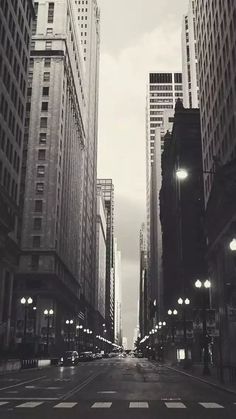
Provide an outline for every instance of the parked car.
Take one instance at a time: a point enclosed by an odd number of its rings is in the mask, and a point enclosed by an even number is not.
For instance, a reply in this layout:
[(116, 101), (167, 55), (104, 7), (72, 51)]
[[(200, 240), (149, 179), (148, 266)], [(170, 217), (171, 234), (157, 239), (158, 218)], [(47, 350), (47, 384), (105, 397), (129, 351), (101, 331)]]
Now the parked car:
[(85, 351), (87, 352), (81, 352), (79, 355), (79, 360), (80, 362), (85, 361), (91, 361), (95, 358), (93, 358), (93, 353), (89, 351)]
[(67, 351), (60, 359), (59, 365), (77, 365), (79, 361), (79, 356), (77, 351)]
[(96, 353), (95, 355), (95, 359), (102, 359), (102, 354), (100, 353)]

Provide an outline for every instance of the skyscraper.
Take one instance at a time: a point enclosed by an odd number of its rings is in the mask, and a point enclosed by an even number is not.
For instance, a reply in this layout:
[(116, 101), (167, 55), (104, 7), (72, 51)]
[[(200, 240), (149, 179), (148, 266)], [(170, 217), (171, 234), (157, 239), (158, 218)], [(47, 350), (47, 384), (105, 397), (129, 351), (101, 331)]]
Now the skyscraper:
[(122, 344), (122, 282), (121, 259), (121, 251), (118, 250), (117, 240), (115, 237), (114, 242), (114, 274), (115, 278), (114, 279), (115, 283), (114, 285), (115, 289), (114, 304), (115, 309), (114, 320), (114, 339), (115, 343), (121, 346)]
[(183, 82), (183, 103), (186, 108), (199, 108), (199, 89), (198, 85), (197, 64), (197, 54), (196, 31), (195, 6), (195, 0), (189, 0), (188, 13), (184, 16), (183, 20), (182, 29), (182, 60)]
[[(236, 294), (235, 285), (235, 253), (234, 241), (236, 237), (236, 189), (235, 185), (236, 173), (236, 92), (235, 88), (236, 74), (236, 1), (221, 1), (209, 2), (205, 0), (196, 0), (196, 25), (198, 52), (198, 64), (203, 155), (204, 185), (206, 212), (206, 226), (208, 242), (208, 259), (210, 276), (212, 283), (212, 303), (218, 314), (216, 318), (216, 325), (219, 336), (215, 338), (215, 347), (219, 348), (216, 362), (221, 365), (234, 365), (236, 361), (235, 349), (236, 339), (236, 330), (234, 318), (234, 311)], [(223, 377), (223, 371), (221, 367), (221, 377)]]
[[(236, 31), (235, 14), (236, 4), (232, 1), (211, 3), (207, 8), (207, 0), (198, 0), (196, 3), (196, 25), (198, 48), (198, 57), (199, 79), (202, 134), (203, 150), (203, 163), (205, 171), (213, 171), (216, 161), (219, 164), (224, 164), (230, 161), (234, 157), (236, 157), (236, 127), (235, 104), (236, 97), (234, 88), (235, 78), (236, 53), (235, 48)], [(205, 197), (207, 202), (210, 194), (213, 180), (213, 176), (209, 173), (204, 176), (205, 182)], [(210, 42), (204, 42), (205, 39), (210, 40)]]
[(147, 297), (147, 246), (146, 239), (147, 241), (146, 232), (146, 228), (145, 223), (143, 223), (140, 230), (139, 254), (140, 258), (140, 266), (139, 299), (139, 327), (141, 338), (145, 336), (147, 332), (147, 320), (148, 316)]
[(107, 231), (106, 240), (107, 244), (106, 249), (106, 314), (106, 327), (108, 331), (110, 339), (114, 340), (114, 316), (115, 312), (114, 301), (115, 295), (114, 272), (114, 187), (112, 179), (97, 179), (98, 186), (102, 189), (104, 197), (105, 202), (105, 206), (107, 214)]
[(154, 73), (149, 73), (147, 92), (146, 120), (146, 201), (147, 221), (146, 225), (147, 237), (147, 294), (148, 304), (151, 306), (161, 300), (161, 265), (157, 266), (157, 259), (161, 263), (162, 256), (161, 241), (161, 235), (159, 215), (159, 193), (161, 185), (161, 155), (163, 148), (163, 138), (167, 130), (172, 126), (175, 103), (178, 98), (182, 99), (182, 73), (177, 73), (158, 72)]
[(97, 190), (97, 236), (96, 260), (96, 274), (97, 274), (95, 286), (95, 308), (100, 319), (98, 319), (97, 324), (97, 328), (96, 332), (100, 333), (99, 332), (99, 327), (104, 323), (105, 319), (105, 308), (106, 286), (106, 240), (107, 228), (106, 211), (104, 198), (103, 193), (101, 187), (98, 187)]
[(10, 335), (13, 283), (14, 275), (17, 267), (19, 252), (19, 239), (17, 233), (19, 226), (19, 211), (20, 179), (23, 147), (24, 125), (29, 57), (31, 20), (34, 13), (32, 1), (1, 0), (0, 5), (0, 254), (0, 347), (5, 348), (9, 347)]
[[(84, 156), (86, 144), (86, 87), (84, 75), (84, 66), (79, 33), (76, 18), (75, 1), (67, 0), (52, 2), (40, 0), (35, 3), (36, 19), (33, 25), (33, 31), (29, 78), (27, 111), (25, 123), (24, 156), (22, 175), (22, 194), (24, 194), (21, 245), (22, 252), (16, 290), (17, 310), (16, 334), (24, 340), (28, 339), (37, 342), (41, 351), (45, 346), (45, 329), (47, 321), (44, 315), (44, 310), (53, 309), (54, 313), (51, 325), (49, 344), (56, 351), (61, 350), (63, 343), (63, 334), (66, 329), (66, 321), (67, 317), (75, 319), (80, 310), (84, 311), (81, 301), (82, 291), (80, 281), (81, 240)], [(19, 303), (22, 296), (30, 296), (36, 309), (34, 312), (28, 310), (28, 318), (24, 327), (26, 331), (23, 337), (23, 327), (24, 311)]]
[(76, 7), (77, 22), (83, 56), (85, 72), (86, 94), (86, 104), (87, 105), (85, 126), (86, 140), (84, 165), (83, 204), (82, 237), (82, 249), (81, 272), (80, 276), (82, 288), (82, 293), (87, 304), (87, 313), (92, 323), (94, 318), (94, 313), (91, 307), (94, 307), (94, 294), (96, 275), (96, 208), (97, 200), (96, 196), (97, 186), (97, 145), (98, 123), (98, 95), (99, 73), (100, 41), (100, 13), (97, 4), (97, 0), (74, 0)]

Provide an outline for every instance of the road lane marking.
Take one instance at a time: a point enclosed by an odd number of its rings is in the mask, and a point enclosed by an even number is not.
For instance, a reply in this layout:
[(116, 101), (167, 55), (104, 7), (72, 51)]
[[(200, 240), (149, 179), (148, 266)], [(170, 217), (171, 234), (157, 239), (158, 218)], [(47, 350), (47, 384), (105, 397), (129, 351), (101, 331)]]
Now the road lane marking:
[(187, 407), (183, 404), (184, 403), (179, 402), (165, 402), (166, 407), (169, 408), (180, 408), (182, 409)]
[(97, 402), (93, 404), (91, 408), (110, 408), (112, 404), (111, 402)]
[(16, 408), (35, 408), (43, 404), (43, 402), (27, 402), (16, 406)]
[(118, 392), (116, 391), (99, 391), (96, 393), (101, 394), (115, 394)]
[(76, 393), (80, 391), (89, 384), (96, 378), (103, 373), (101, 372), (94, 374), (93, 375), (88, 377), (85, 381), (81, 383), (77, 386), (75, 387), (59, 399), (64, 400), (65, 400), (71, 397)]
[(25, 386), (26, 389), (35, 389), (37, 387), (35, 386)]
[(23, 382), (20, 382), (20, 383), (5, 387), (0, 388), (0, 392), (1, 391), (8, 389), (17, 387), (30, 383), (41, 380), (42, 379), (47, 377), (45, 376), (41, 376), (41, 377), (34, 379)]
[(200, 402), (202, 403), (198, 403), (205, 408), (224, 408), (223, 406), (217, 403), (208, 402), (206, 403)]
[[(32, 397), (0, 397), (0, 402), (1, 400), (16, 401), (20, 401), (31, 400), (32, 402)], [(41, 401), (56, 401), (60, 399), (58, 398), (50, 398), (40, 397), (42, 398), (38, 397), (33, 397), (34, 400)]]
[(146, 402), (130, 402), (129, 407), (130, 408), (149, 408), (149, 404)]
[(54, 408), (64, 408), (68, 409), (66, 408), (71, 408), (75, 407), (78, 403), (77, 403), (64, 402), (60, 403), (54, 406)]
[(4, 402), (0, 402), (0, 406), (2, 406), (7, 404), (10, 403), (6, 401)]

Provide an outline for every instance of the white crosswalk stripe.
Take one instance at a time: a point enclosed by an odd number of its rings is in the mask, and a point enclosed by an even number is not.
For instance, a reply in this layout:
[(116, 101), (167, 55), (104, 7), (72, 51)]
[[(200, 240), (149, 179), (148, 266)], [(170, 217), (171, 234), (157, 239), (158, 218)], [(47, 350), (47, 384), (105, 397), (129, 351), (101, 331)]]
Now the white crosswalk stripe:
[(112, 406), (112, 402), (97, 402), (93, 404), (92, 407), (93, 408), (110, 408)]
[(35, 408), (43, 404), (43, 402), (28, 402), (21, 404), (15, 407), (20, 408)]
[(70, 409), (76, 406), (79, 403), (66, 402), (62, 402), (54, 406), (54, 408), (57, 408)]
[(165, 402), (166, 407), (169, 408), (180, 409), (178, 408), (182, 409), (187, 407), (182, 403), (180, 402)]
[[(100, 401), (85, 403), (88, 408), (97, 409), (116, 409), (117, 403), (122, 404), (124, 409), (149, 409), (150, 407), (154, 407), (154, 403), (158, 409), (164, 406), (168, 409), (186, 409), (190, 410), (197, 407), (197, 405), (200, 410), (201, 408), (208, 409), (223, 409), (226, 407), (224, 405), (214, 402), (191, 402), (190, 406), (185, 404), (188, 402), (172, 401), (168, 401), (164, 402), (164, 400), (140, 401), (115, 400), (113, 401)], [(40, 406), (44, 406), (57, 409), (71, 409), (76, 408), (76, 406), (84, 407), (84, 401), (74, 402), (60, 402), (60, 400), (52, 402), (46, 399), (41, 401), (32, 400), (32, 401), (21, 400), (16, 401), (16, 399), (10, 399), (4, 400), (0, 400), (0, 410), (4, 408), (7, 404), (7, 409), (10, 405), (13, 408), (19, 408), (32, 409), (37, 408)], [(236, 407), (236, 403), (232, 402), (231, 406), (234, 410)]]
[(149, 404), (146, 402), (130, 402), (129, 407), (130, 408), (149, 408)]
[(202, 403), (198, 403), (205, 408), (224, 408), (223, 406), (217, 403), (207, 402), (200, 402)]

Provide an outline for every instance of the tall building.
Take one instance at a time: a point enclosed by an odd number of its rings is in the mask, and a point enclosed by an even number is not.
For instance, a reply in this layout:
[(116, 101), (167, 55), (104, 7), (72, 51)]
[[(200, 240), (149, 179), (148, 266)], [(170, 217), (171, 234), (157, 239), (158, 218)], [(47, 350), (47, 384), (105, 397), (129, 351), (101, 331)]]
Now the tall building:
[(86, 303), (86, 310), (90, 323), (94, 323), (94, 294), (96, 275), (96, 220), (97, 212), (96, 208), (97, 200), (96, 196), (97, 186), (97, 146), (98, 124), (98, 98), (99, 76), (100, 40), (100, 13), (97, 4), (97, 0), (74, 0), (76, 8), (76, 17), (79, 33), (85, 69), (85, 76), (86, 90), (85, 94), (87, 107), (86, 119), (85, 123), (86, 141), (84, 165), (83, 205), (82, 236), (82, 251), (81, 272), (80, 277), (84, 299)]
[(105, 320), (105, 308), (106, 286), (106, 239), (107, 229), (106, 212), (105, 203), (102, 190), (99, 186), (97, 189), (97, 232), (96, 236), (97, 240), (96, 255), (96, 276), (97, 274), (95, 285), (95, 309), (99, 318), (97, 324), (97, 332), (98, 334), (100, 329)]
[[(22, 194), (24, 194), (21, 240), (21, 252), (19, 272), (17, 279), (16, 295), (17, 309), (16, 336), (19, 341), (30, 341), (37, 351), (45, 350), (47, 320), (43, 311), (52, 309), (54, 313), (50, 325), (49, 342), (50, 350), (57, 352), (62, 350), (68, 327), (66, 323), (66, 319), (75, 319), (74, 325), (79, 320), (77, 316), (81, 310), (83, 319), (86, 315), (81, 295), (82, 291), (80, 277), (82, 211), (84, 158), (86, 143), (86, 86), (84, 76), (84, 63), (81, 48), (81, 41), (76, 18), (76, 8), (73, 0), (62, 0), (58, 3), (40, 0), (35, 3), (36, 19), (33, 24), (33, 34), (31, 48), (31, 54), (25, 125), (24, 152), (22, 175)], [(27, 318), (24, 318), (24, 310), (20, 303), (21, 297), (32, 297), (35, 310), (29, 307)]]
[[(199, 109), (185, 109), (180, 101), (176, 106), (173, 129), (172, 134), (167, 133), (164, 140), (164, 150), (162, 154), (162, 185), (160, 197), (161, 220), (163, 236), (163, 296), (164, 312), (176, 308), (178, 298), (183, 295), (191, 299), (194, 291), (194, 280), (207, 276), (206, 257), (206, 244), (202, 219), (204, 208), (203, 179), (202, 170), (202, 153)], [(179, 167), (192, 168), (191, 174), (184, 182), (177, 179), (176, 172)]]
[(19, 211), (20, 179), (23, 149), (24, 125), (29, 57), (31, 21), (34, 13), (32, 0), (1, 0), (0, 5), (0, 255), (0, 348), (8, 348), (10, 341), (12, 298), (14, 274), (17, 268), (19, 253), (19, 242), (17, 233), (19, 226)]
[[(236, 167), (236, 92), (235, 88), (236, 74), (236, 1), (217, 1), (213, 3), (206, 0), (196, 0), (196, 25), (198, 52), (198, 64), (202, 137), (205, 200), (206, 210), (206, 225), (208, 240), (208, 253), (209, 271), (212, 284), (212, 303), (217, 312), (217, 327), (219, 335), (217, 344), (218, 350), (216, 356), (218, 364), (234, 365), (236, 361), (235, 350), (236, 341), (235, 304), (236, 299), (235, 278), (235, 255), (233, 241), (236, 237), (236, 193), (235, 189)], [(221, 367), (221, 374), (223, 377), (223, 371)]]
[(139, 290), (139, 328), (142, 339), (147, 333), (148, 304), (147, 299), (147, 245), (146, 228), (145, 223), (143, 223), (140, 230), (139, 254), (140, 258), (140, 267)]
[(199, 91), (197, 69), (197, 63), (198, 65), (197, 56), (196, 29), (195, 6), (195, 0), (189, 0), (188, 13), (184, 16), (183, 20), (182, 29), (182, 61), (183, 83), (183, 103), (186, 108), (199, 108)]
[(102, 190), (105, 202), (105, 206), (107, 214), (106, 254), (106, 307), (105, 311), (106, 321), (106, 327), (108, 335), (110, 340), (114, 340), (114, 325), (115, 317), (114, 319), (115, 310), (114, 303), (115, 294), (114, 271), (115, 266), (114, 265), (114, 187), (112, 179), (98, 179), (98, 185)]
[(115, 317), (114, 324), (114, 340), (117, 345), (121, 346), (122, 344), (122, 282), (121, 259), (121, 252), (118, 250), (117, 239), (114, 239), (114, 266), (115, 264), (114, 273), (115, 277), (114, 278), (115, 293), (114, 302), (115, 310), (114, 319)]
[[(224, 164), (230, 161), (234, 157), (236, 157), (236, 128), (235, 105), (236, 96), (234, 87), (235, 77), (235, 65), (236, 61), (235, 48), (236, 29), (235, 26), (235, 2), (218, 2), (207, 7), (207, 2), (203, 0), (196, 1), (196, 23), (198, 50), (198, 58), (200, 97), (201, 120), (203, 149), (203, 163), (205, 171), (212, 171), (217, 164)], [(210, 194), (213, 180), (213, 176), (210, 173), (205, 175), (205, 197), (207, 202)], [(205, 37), (211, 41), (204, 43)]]
[[(149, 73), (147, 92), (146, 119), (146, 201), (147, 221), (146, 225), (147, 235), (147, 297), (150, 308), (149, 313), (150, 327), (152, 327), (152, 323), (158, 320), (158, 311), (161, 312), (161, 291), (162, 273), (161, 262), (162, 258), (161, 237), (161, 233), (158, 204), (159, 200), (159, 194), (161, 183), (161, 155), (163, 148), (163, 137), (167, 130), (172, 128), (173, 118), (175, 104), (178, 99), (183, 97), (182, 88), (182, 73), (155, 72), (157, 73)], [(158, 301), (158, 307), (154, 310), (153, 307)], [(154, 311), (156, 316), (153, 317)]]

